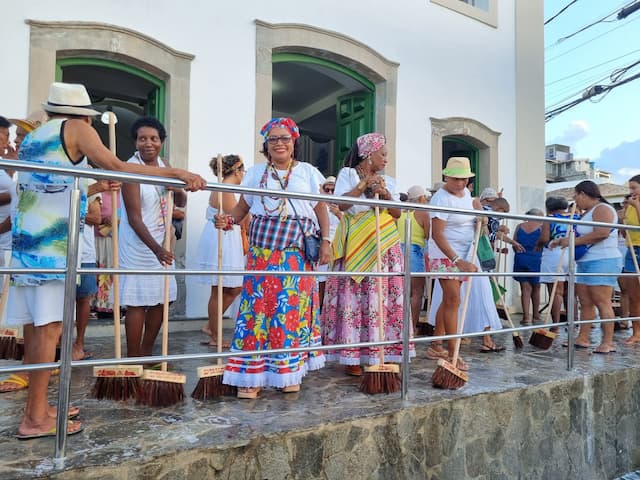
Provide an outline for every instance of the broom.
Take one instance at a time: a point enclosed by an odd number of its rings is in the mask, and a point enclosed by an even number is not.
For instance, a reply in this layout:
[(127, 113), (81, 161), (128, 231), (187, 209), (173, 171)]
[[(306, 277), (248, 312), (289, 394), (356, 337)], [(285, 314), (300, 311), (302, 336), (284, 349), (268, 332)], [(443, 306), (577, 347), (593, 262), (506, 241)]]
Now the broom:
[[(557, 334), (547, 329), (534, 329), (528, 343), (535, 347), (545, 350), (550, 348), (557, 335)], [(544, 324), (550, 323), (549, 321), (551, 317), (552, 307), (554, 301), (557, 288), (559, 281), (559, 277), (556, 277), (553, 284), (549, 298), (549, 308), (545, 311)], [(562, 249), (556, 270), (557, 274), (561, 272), (563, 263), (564, 255), (566, 253), (566, 249)], [(570, 212), (570, 218), (573, 218), (576, 208), (575, 202)], [(574, 228), (570, 225), (569, 225), (564, 237), (565, 239), (569, 234), (570, 228)]]
[[(92, 397), (101, 400), (103, 399), (121, 401), (139, 397), (140, 393), (140, 378), (143, 372), (142, 365), (111, 365), (94, 367), (93, 372), (96, 382), (91, 393)], [(121, 328), (119, 282), (119, 274), (113, 274), (112, 279), (113, 298), (114, 343), (115, 359), (121, 359)], [(112, 190), (111, 195), (112, 210), (111, 215), (113, 268), (119, 268), (119, 251), (117, 201), (118, 202), (117, 192)], [(115, 156), (116, 148), (115, 124), (117, 119), (113, 112), (106, 112), (108, 116), (110, 150)]]
[[(506, 306), (503, 293), (495, 277), (490, 277), (490, 279), (499, 296), (499, 300), (503, 306), (503, 309), (510, 328), (515, 328), (509, 312)], [(513, 332), (512, 335), (513, 342), (516, 349), (523, 349), (523, 341), (518, 332)]]
[[(502, 266), (502, 257), (507, 254), (504, 253), (505, 247), (505, 243), (502, 237), (497, 240), (497, 244), (496, 253), (498, 254), (497, 259), (496, 272), (503, 273), (502, 267), (504, 266), (504, 271), (506, 274), (506, 258)], [(502, 301), (500, 305), (496, 305), (496, 309), (500, 319), (508, 319), (506, 311), (506, 306)], [(494, 289), (495, 287), (501, 293), (506, 290), (504, 286), (505, 285), (500, 285), (500, 281), (493, 279), (495, 283)], [(501, 226), (506, 225), (506, 219), (501, 219)], [(503, 279), (503, 284), (506, 282), (506, 277), (502, 277)]]
[[(398, 364), (384, 364), (384, 346), (379, 346), (378, 356), (379, 362), (377, 365), (365, 366), (364, 373), (359, 390), (368, 394), (387, 393), (391, 393), (399, 391), (401, 386), (399, 375), (400, 369)], [(378, 276), (377, 279), (379, 322), (379, 339), (384, 341), (385, 333), (383, 294), (382, 277)], [(376, 239), (376, 254), (377, 272), (382, 273), (380, 228), (380, 213), (379, 206), (375, 205)], [(379, 195), (375, 194), (375, 199), (379, 200)]]
[[(432, 376), (432, 385), (437, 388), (450, 389), (457, 389), (463, 387), (468, 380), (468, 373), (457, 368), (457, 364), (461, 342), (461, 338), (457, 338), (454, 349), (453, 355), (450, 362), (443, 359), (439, 359), (435, 370)], [(467, 282), (460, 322), (458, 323), (457, 334), (462, 333), (463, 329), (470, 297), (473, 277), (469, 277)], [(474, 262), (482, 226), (482, 222), (477, 220), (475, 236), (472, 248), (470, 261)]]
[[(137, 402), (145, 405), (159, 407), (167, 407), (183, 401), (185, 397), (184, 388), (186, 381), (185, 375), (167, 371), (167, 361), (162, 361), (160, 371), (143, 370), (141, 394)], [(168, 352), (168, 330), (169, 308), (169, 275), (164, 275), (164, 292), (162, 338), (162, 355), (166, 356)], [(173, 198), (170, 191), (167, 196), (165, 220), (165, 226), (164, 249), (170, 250), (171, 220), (173, 208)], [(164, 269), (169, 269), (167, 264)]]
[[(237, 389), (232, 386), (228, 385), (222, 383), (224, 368), (221, 358), (217, 358), (217, 365), (199, 367), (197, 371), (199, 379), (191, 397), (198, 400), (214, 399), (226, 395), (235, 395)], [(217, 354), (222, 352), (223, 335), (222, 331), (223, 313), (223, 276), (219, 273), (217, 285), (217, 315), (218, 319), (217, 328)], [(224, 233), (222, 229), (218, 229), (218, 270), (222, 269), (223, 261), (223, 253), (222, 246)], [(217, 160), (218, 183), (222, 183), (223, 179), (222, 168), (222, 155), (218, 153)], [(218, 191), (218, 210), (222, 215), (223, 211), (223, 191)]]

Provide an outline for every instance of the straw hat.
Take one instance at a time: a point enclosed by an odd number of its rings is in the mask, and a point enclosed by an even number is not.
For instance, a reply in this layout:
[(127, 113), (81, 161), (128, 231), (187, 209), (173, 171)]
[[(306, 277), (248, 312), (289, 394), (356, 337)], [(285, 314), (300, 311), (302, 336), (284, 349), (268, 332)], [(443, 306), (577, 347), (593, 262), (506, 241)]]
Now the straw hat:
[(466, 157), (452, 157), (447, 160), (446, 168), (442, 171), (442, 175), (454, 178), (468, 178), (475, 177), (475, 174), (471, 172), (469, 159)]
[(11, 123), (23, 129), (28, 133), (34, 130), (47, 121), (47, 115), (44, 111), (40, 110), (36, 110), (28, 115), (26, 119), (16, 119), (14, 118), (8, 119)]
[(78, 84), (72, 84), (57, 82), (53, 82), (50, 87), (48, 101), (42, 104), (44, 110), (51, 113), (64, 114), (83, 116), (93, 116), (101, 114), (96, 110), (91, 108), (91, 103), (90, 98), (84, 85)]

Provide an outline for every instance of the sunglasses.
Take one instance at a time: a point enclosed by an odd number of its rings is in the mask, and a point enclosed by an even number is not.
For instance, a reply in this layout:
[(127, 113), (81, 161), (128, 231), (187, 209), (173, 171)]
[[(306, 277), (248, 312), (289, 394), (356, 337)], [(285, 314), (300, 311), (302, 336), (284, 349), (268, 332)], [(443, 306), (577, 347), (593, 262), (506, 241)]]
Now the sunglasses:
[(324, 192), (327, 193), (334, 193), (335, 188), (325, 187), (327, 188), (323, 188)]

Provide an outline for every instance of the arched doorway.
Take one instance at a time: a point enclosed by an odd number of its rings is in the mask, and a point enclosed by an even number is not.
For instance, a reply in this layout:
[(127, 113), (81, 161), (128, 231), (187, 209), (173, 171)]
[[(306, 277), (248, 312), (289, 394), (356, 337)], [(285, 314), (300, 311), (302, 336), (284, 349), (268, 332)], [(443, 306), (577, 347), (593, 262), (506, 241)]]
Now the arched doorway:
[(335, 175), (341, 167), (345, 156), (358, 136), (373, 130), (375, 110), (375, 85), (360, 74), (334, 62), (325, 59), (297, 53), (274, 53), (272, 57), (272, 116), (287, 116), (293, 118), (300, 127), (302, 154), (304, 159), (318, 167), (326, 175)]
[[(56, 63), (56, 80), (71, 83), (80, 83), (85, 85), (95, 108), (100, 111), (112, 110), (116, 115), (118, 120), (116, 131), (116, 138), (119, 158), (126, 160), (132, 155), (135, 149), (130, 133), (131, 124), (140, 116), (147, 115), (155, 117), (164, 123), (165, 113), (166, 93), (165, 82), (143, 70), (127, 64), (107, 59), (83, 57), (59, 58)], [(108, 145), (108, 129), (97, 117), (93, 124), (104, 143)]]
[(480, 192), (479, 187), (482, 183), (482, 173), (479, 167), (479, 149), (469, 141), (463, 137), (453, 135), (442, 138), (442, 168), (445, 168), (447, 160), (452, 157), (466, 157), (470, 159), (471, 171), (476, 174), (473, 180), (473, 187), (471, 191), (473, 196), (478, 196)]

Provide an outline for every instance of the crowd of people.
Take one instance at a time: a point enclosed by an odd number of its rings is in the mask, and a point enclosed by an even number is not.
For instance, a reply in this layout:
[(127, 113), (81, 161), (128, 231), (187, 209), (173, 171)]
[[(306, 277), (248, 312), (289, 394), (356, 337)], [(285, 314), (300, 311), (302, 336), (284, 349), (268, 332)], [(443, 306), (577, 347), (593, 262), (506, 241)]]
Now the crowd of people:
[[(374, 132), (358, 136), (336, 177), (327, 177), (300, 155), (300, 129), (291, 118), (272, 118), (261, 130), (264, 161), (246, 169), (242, 157), (232, 154), (211, 161), (212, 172), (224, 184), (271, 190), (340, 196), (337, 203), (253, 194), (211, 193), (193, 264), (200, 270), (245, 270), (245, 275), (202, 275), (196, 280), (210, 288), (206, 345), (253, 355), (228, 357), (222, 382), (237, 387), (238, 398), (257, 398), (262, 388), (272, 387), (285, 393), (298, 392), (307, 373), (322, 368), (326, 361), (338, 361), (349, 375), (362, 376), (364, 366), (402, 361), (402, 346), (362, 347), (360, 343), (402, 339), (403, 328), (417, 329), (427, 296), (431, 299), (427, 317), (436, 335), (455, 334), (462, 320), (465, 332), (484, 332), (480, 352), (495, 353), (504, 350), (490, 334), (502, 327), (495, 301), (499, 283), (488, 276), (469, 278), (464, 273), (499, 270), (508, 245), (512, 247), (514, 279), (521, 285), (522, 324), (542, 323), (541, 310), (549, 322), (559, 322), (566, 299), (565, 277), (568, 267), (568, 226), (552, 219), (571, 217), (610, 223), (640, 224), (640, 175), (629, 180), (630, 193), (621, 213), (608, 204), (592, 181), (584, 181), (575, 186), (574, 207), (558, 196), (546, 199), (546, 222), (540, 209), (527, 210), (528, 219), (512, 231), (498, 217), (371, 206), (349, 203), (349, 199), (403, 200), (460, 210), (510, 212), (510, 203), (491, 187), (475, 198), (470, 186), (475, 175), (466, 157), (448, 158), (441, 182), (429, 191), (415, 184), (402, 196), (394, 178), (384, 173), (388, 154), (385, 136)], [(160, 155), (168, 133), (158, 120), (147, 116), (135, 121), (130, 132), (137, 151), (124, 163), (102, 144), (90, 121), (96, 115), (84, 86), (54, 83), (44, 107), (48, 120), (13, 120), (18, 129), (14, 148), (9, 145), (10, 122), (0, 116), (0, 157), (49, 164), (88, 167), (87, 156), (98, 168), (181, 179), (187, 188), (100, 181), (88, 187), (82, 182), (82, 267), (109, 266), (116, 255), (122, 268), (159, 270), (172, 267), (175, 257), (166, 235), (171, 226), (171, 205), (185, 207), (188, 192), (203, 189), (206, 181), (199, 176), (170, 166)], [(0, 246), (11, 258), (11, 267), (65, 267), (71, 177), (49, 174), (0, 172)], [(177, 289), (172, 275), (167, 289), (163, 275), (121, 275), (119, 292), (113, 292), (108, 279), (84, 274), (78, 287), (74, 359), (88, 358), (83, 341), (90, 309), (109, 309), (115, 293), (125, 310), (127, 357), (151, 355), (162, 324), (163, 303), (175, 299)], [(586, 276), (581, 274), (638, 272), (640, 233), (622, 235), (614, 228), (579, 226), (576, 230), (577, 293), (581, 320), (615, 318), (611, 302), (616, 276)], [(53, 362), (61, 331), (64, 275), (12, 274), (5, 324), (23, 327), (26, 363)], [(55, 430), (55, 410), (46, 400), (50, 370), (16, 374), (0, 382), (0, 393), (29, 388), (26, 410), (18, 428), (18, 438), (40, 437)], [(630, 317), (640, 315), (639, 280), (621, 276), (620, 283)], [(228, 343), (218, 336), (220, 297), (223, 311), (237, 303), (233, 337)], [(402, 273), (406, 254), (413, 273), (442, 272), (433, 283), (424, 276), (412, 278), (410, 292), (404, 292), (402, 276), (367, 275), (382, 272)], [(455, 341), (430, 343), (425, 354), (431, 359), (452, 359)], [(594, 353), (614, 353), (613, 323), (606, 323)], [(489, 251), (472, 259), (476, 226), (484, 232)], [(582, 325), (575, 343), (578, 348), (590, 347), (590, 325)], [(118, 240), (111, 238), (113, 210), (120, 211)], [(640, 343), (640, 322), (635, 321), (627, 344)], [(411, 322), (404, 326), (404, 295), (410, 295)], [(540, 284), (546, 284), (552, 298), (542, 310)], [(470, 283), (468, 318), (461, 311), (461, 300)], [(310, 347), (306, 352), (268, 353), (264, 350)], [(67, 433), (77, 433), (83, 427), (70, 419)], [(322, 345), (343, 345), (326, 353), (312, 348)], [(468, 370), (468, 362), (457, 356), (457, 369)], [(298, 275), (299, 271), (319, 271), (320, 276)], [(411, 238), (405, 238), (405, 223), (411, 223)], [(322, 271), (355, 273), (323, 276)], [(273, 271), (278, 275), (261, 275), (252, 271)], [(115, 205), (109, 192), (118, 192)], [(413, 343), (408, 355), (417, 355)], [(517, 276), (522, 272), (541, 274)]]

